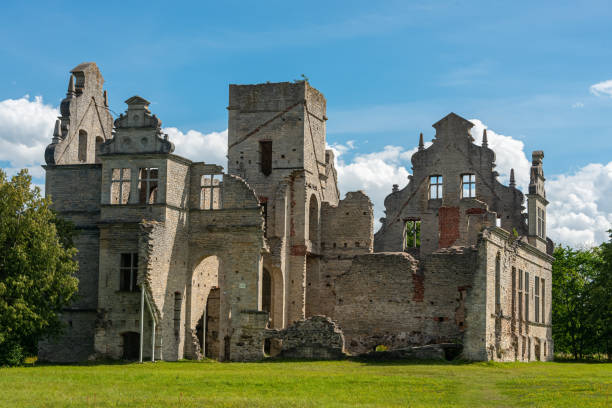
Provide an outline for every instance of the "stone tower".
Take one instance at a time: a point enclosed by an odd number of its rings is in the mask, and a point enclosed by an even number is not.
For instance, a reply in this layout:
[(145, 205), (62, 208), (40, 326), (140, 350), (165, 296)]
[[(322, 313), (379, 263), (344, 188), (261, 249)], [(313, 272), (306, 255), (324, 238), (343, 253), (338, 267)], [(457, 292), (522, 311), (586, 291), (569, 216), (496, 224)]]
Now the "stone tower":
[(529, 242), (534, 246), (543, 251), (546, 251), (547, 242), (546, 229), (546, 207), (549, 203), (546, 199), (545, 189), (544, 185), (545, 181), (542, 163), (544, 156), (544, 152), (539, 150), (532, 153), (532, 164), (530, 174), (529, 194), (527, 194), (528, 200), (528, 230)]
[(266, 234), (270, 247), (270, 254), (264, 254), (264, 281), (270, 281), (271, 293), (262, 293), (263, 309), (270, 311), (273, 326), (282, 327), (309, 314), (306, 306), (308, 297), (315, 294), (307, 290), (309, 279), (318, 279), (320, 267), (318, 255), (320, 250), (320, 212), (323, 201), (336, 206), (339, 200), (332, 152), (326, 149), (326, 101), (323, 95), (305, 81), (249, 85), (230, 85), (229, 96), (228, 173), (242, 176), (255, 191), (262, 206), (266, 221)]
[(107, 93), (103, 89), (104, 80), (95, 62), (83, 63), (72, 69), (66, 96), (60, 104), (60, 116), (57, 120), (52, 141), (47, 147), (45, 153), (45, 160), (47, 164), (82, 164), (99, 162), (98, 154), (101, 144), (112, 137), (113, 118), (108, 109), (108, 102)]

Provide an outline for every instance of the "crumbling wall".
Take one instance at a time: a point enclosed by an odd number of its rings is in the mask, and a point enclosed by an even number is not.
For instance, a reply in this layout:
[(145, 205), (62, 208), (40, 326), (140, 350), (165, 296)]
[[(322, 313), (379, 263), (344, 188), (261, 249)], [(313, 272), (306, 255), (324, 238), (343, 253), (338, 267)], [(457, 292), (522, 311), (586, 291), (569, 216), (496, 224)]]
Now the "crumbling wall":
[(279, 356), (285, 358), (314, 359), (318, 360), (335, 359), (341, 358), (345, 356), (344, 349), (344, 337), (342, 332), (338, 325), (328, 317), (320, 316), (314, 316), (297, 322), (283, 330), (267, 330), (265, 334), (266, 338), (280, 340), (282, 345)]
[(335, 289), (334, 280), (341, 274), (347, 271), (351, 264), (354, 256), (360, 255), (372, 252), (373, 246), (373, 206), (369, 198), (361, 191), (347, 193), (344, 199), (335, 206), (323, 202), (321, 210), (321, 250), (322, 258), (320, 274), (317, 282), (307, 282), (307, 286), (316, 283), (318, 294), (317, 298), (312, 300), (310, 309), (314, 315), (334, 316), (335, 300)]
[(461, 342), (466, 325), (467, 305), (477, 260), (476, 251), (470, 248), (454, 248), (436, 252), (418, 262), (407, 253), (374, 253), (355, 257), (349, 270), (335, 279), (336, 304), (333, 317), (343, 329), (349, 352), (356, 354), (361, 354), (372, 350), (380, 344), (392, 349), (436, 343)]

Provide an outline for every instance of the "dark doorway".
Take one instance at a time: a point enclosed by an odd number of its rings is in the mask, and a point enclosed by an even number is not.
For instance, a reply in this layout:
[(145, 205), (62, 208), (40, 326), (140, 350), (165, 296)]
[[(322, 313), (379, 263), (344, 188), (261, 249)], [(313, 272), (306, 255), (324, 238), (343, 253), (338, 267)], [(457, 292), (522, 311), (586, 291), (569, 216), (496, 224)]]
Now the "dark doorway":
[(122, 334), (123, 342), (123, 359), (128, 360), (138, 360), (139, 358), (140, 334), (136, 332), (127, 332)]
[(262, 311), (271, 313), (272, 293), (272, 282), (271, 277), (269, 271), (265, 268), (263, 268), (263, 274), (262, 297)]
[(220, 289), (218, 288), (211, 289), (207, 299), (206, 310), (206, 323), (205, 328), (206, 332), (205, 343), (205, 357), (218, 359), (220, 354), (219, 333), (220, 307)]

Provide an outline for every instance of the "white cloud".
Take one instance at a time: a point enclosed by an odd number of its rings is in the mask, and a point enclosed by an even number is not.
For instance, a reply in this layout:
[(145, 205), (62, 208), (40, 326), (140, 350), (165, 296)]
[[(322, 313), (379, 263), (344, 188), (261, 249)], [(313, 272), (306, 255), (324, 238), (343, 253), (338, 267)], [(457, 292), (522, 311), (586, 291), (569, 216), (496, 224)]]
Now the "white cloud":
[(524, 143), (510, 136), (501, 135), (490, 129), (478, 119), (472, 119), (470, 120), (474, 125), (471, 132), (476, 144), (480, 145), (482, 142), (483, 129), (487, 129), (488, 146), (496, 152), (496, 165), (495, 169), (499, 174), (500, 183), (509, 184), (510, 169), (514, 168), (517, 187), (526, 193), (529, 183), (530, 163), (524, 151)]
[(573, 103), (571, 107), (575, 109), (578, 108), (583, 108), (585, 106), (584, 103), (580, 102)]
[(612, 203), (610, 199), (612, 195), (612, 161), (606, 165), (598, 164), (588, 164), (572, 174), (559, 175), (550, 177), (547, 182), (547, 198), (550, 202), (547, 213), (548, 226), (547, 231), (552, 240), (575, 247), (598, 245), (608, 239), (607, 230), (612, 229)]
[(605, 95), (612, 97), (612, 80), (608, 80), (595, 84), (590, 87), (590, 92), (595, 95), (598, 96), (607, 96)]
[(58, 115), (58, 109), (49, 105), (44, 104), (42, 97), (36, 96), (33, 100), (27, 95), (18, 99), (7, 99), (0, 102), (0, 161), (8, 162), (10, 166), (3, 168), (10, 175), (14, 174), (23, 168), (27, 168), (36, 179), (44, 176), (44, 171), (40, 166), (44, 160), (44, 149), (51, 141), (55, 121)]
[(205, 134), (195, 130), (189, 130), (185, 133), (173, 127), (163, 128), (163, 132), (167, 133), (170, 141), (175, 144), (175, 154), (180, 155), (194, 161), (203, 161), (210, 164), (215, 164), (222, 165), (227, 171), (227, 142), (228, 132), (227, 130)]
[[(612, 228), (612, 174), (612, 162), (605, 164), (590, 164), (573, 173), (549, 176), (547, 183), (547, 197), (550, 202), (548, 209), (548, 234), (556, 242), (573, 246), (595, 245), (607, 240), (607, 230)], [(44, 160), (44, 149), (51, 140), (54, 122), (58, 114), (58, 109), (44, 103), (41, 97), (0, 100), (0, 161), (9, 164), (3, 169), (12, 175), (25, 166), (39, 182), (43, 180), (44, 173), (40, 166)], [(384, 214), (384, 198), (390, 193), (393, 184), (398, 184), (401, 189), (407, 184), (412, 154), (416, 151), (416, 147), (409, 149), (397, 146), (386, 146), (381, 151), (369, 153), (358, 153), (347, 159), (356, 149), (356, 141), (350, 141), (345, 144), (335, 144), (331, 146), (336, 155), (339, 184), (342, 194), (349, 191), (364, 190), (374, 202), (376, 221)], [(195, 130), (183, 132), (172, 126), (164, 129), (176, 147), (176, 153), (195, 161), (201, 161), (227, 166), (227, 130), (205, 134)], [(523, 141), (487, 129), (489, 146), (496, 151), (497, 170), (500, 174), (500, 181), (508, 183), (510, 167), (514, 167), (517, 183), (525, 192), (529, 181), (529, 161), (525, 155)], [(479, 120), (473, 119), (474, 126), (472, 134), (478, 144), (482, 141), (482, 130), (487, 127)]]

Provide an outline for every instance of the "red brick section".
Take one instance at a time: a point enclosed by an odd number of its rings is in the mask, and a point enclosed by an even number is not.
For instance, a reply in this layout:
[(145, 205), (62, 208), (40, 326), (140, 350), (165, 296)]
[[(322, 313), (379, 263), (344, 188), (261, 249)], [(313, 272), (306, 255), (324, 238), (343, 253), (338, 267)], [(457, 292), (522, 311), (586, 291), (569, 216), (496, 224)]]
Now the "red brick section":
[(455, 241), (459, 238), (459, 226), (460, 212), (458, 207), (441, 207), (438, 212), (439, 216), (439, 229), (440, 233), (439, 240), (439, 248), (451, 247)]
[(466, 214), (472, 215), (473, 214), (485, 214), (486, 212), (486, 210), (482, 208), (471, 208), (467, 210), (466, 209)]
[(412, 275), (412, 276), (414, 292), (413, 297), (413, 301), (418, 302), (423, 302), (424, 298), (424, 275), (417, 273), (416, 273)]
[(304, 245), (293, 245), (291, 248), (291, 252), (290, 250), (291, 255), (297, 256), (301, 256), (306, 255), (306, 246)]

